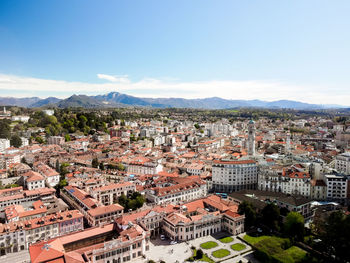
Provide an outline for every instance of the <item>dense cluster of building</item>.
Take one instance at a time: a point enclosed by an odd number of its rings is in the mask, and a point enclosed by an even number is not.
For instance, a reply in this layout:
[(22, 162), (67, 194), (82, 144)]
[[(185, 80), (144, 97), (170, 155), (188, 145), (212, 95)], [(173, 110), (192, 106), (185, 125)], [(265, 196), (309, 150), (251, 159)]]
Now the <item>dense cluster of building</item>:
[[(335, 123), (331, 120), (316, 117), (305, 120), (273, 121), (263, 118), (256, 121), (244, 120), (231, 123), (225, 119), (212, 123), (195, 123), (191, 121), (165, 120), (116, 121), (115, 125), (108, 128), (108, 133), (99, 132), (92, 135), (70, 134), (71, 141), (59, 136), (48, 137), (45, 145), (34, 141), (19, 148), (10, 147), (9, 140), (0, 139), (0, 174), (2, 189), (0, 193), (0, 256), (12, 254), (21, 251), (30, 251), (31, 262), (90, 262), (126, 262), (142, 257), (149, 248), (150, 237), (164, 235), (173, 241), (186, 241), (224, 231), (234, 235), (244, 232), (244, 215), (237, 214), (240, 202), (249, 201), (262, 208), (267, 202), (273, 202), (281, 208), (301, 213), (306, 220), (312, 220), (314, 210), (317, 205), (336, 202), (341, 205), (348, 204), (350, 193), (350, 177), (349, 128)], [(120, 197), (128, 198), (137, 192), (141, 194), (146, 202), (138, 210), (127, 209), (120, 204)], [(290, 132), (288, 127), (297, 127), (309, 132)], [(36, 130), (36, 135), (45, 136), (44, 130)], [(22, 116), (18, 121), (29, 121)]]

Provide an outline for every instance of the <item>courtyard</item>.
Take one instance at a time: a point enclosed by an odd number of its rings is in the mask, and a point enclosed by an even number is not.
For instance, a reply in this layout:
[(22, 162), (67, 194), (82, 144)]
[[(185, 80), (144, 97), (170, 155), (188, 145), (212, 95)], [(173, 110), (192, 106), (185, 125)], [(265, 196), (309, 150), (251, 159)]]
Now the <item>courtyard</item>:
[[(144, 263), (152, 260), (156, 262), (177, 263), (182, 263), (193, 256), (193, 252), (191, 248), (195, 248), (197, 250), (201, 249), (207, 256), (201, 260), (203, 261), (210, 262), (237, 262), (241, 260), (245, 263), (249, 261), (254, 262), (252, 255), (252, 250), (250, 246), (239, 239), (235, 236), (230, 236), (225, 231), (214, 235), (199, 238), (185, 242), (171, 245), (169, 240), (159, 240), (161, 239), (151, 240), (149, 251), (146, 252), (146, 258), (134, 261), (138, 263)], [(202, 262), (198, 261), (194, 260), (194, 262)]]

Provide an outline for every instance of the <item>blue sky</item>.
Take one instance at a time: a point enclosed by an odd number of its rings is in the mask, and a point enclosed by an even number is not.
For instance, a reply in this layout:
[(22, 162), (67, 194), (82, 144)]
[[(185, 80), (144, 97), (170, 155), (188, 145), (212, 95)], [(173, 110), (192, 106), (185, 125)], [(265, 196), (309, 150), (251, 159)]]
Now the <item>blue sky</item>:
[(57, 1), (1, 0), (0, 5), (0, 96), (53, 96), (66, 97), (73, 94), (101, 94), (111, 91), (117, 91), (133, 95), (151, 97), (181, 97), (192, 98), (216, 96), (235, 99), (262, 99), (266, 100), (289, 99), (315, 103), (334, 103), (349, 105), (350, 97), (349, 79), (350, 59), (350, 1), (297, 0), (293, 1), (267, 0), (253, 1), (207, 1), (203, 0), (151, 1), (95, 1), (61, 0)]

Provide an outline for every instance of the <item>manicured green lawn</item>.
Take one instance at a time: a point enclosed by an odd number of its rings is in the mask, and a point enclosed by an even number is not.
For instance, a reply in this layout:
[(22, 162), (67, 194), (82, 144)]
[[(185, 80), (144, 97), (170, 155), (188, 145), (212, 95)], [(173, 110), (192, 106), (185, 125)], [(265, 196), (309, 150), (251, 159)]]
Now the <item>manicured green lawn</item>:
[(234, 239), (231, 237), (223, 237), (225, 238), (221, 238), (220, 241), (220, 242), (225, 243), (229, 243), (233, 241)]
[(213, 241), (210, 241), (200, 244), (200, 247), (204, 249), (210, 249), (218, 246), (219, 245), (215, 242)]
[(284, 251), (293, 258), (295, 262), (301, 262), (299, 261), (303, 260), (307, 253), (306, 251), (298, 247), (294, 246), (293, 246)]
[(212, 257), (213, 256), (216, 258), (222, 258), (227, 256), (230, 255), (230, 251), (229, 251), (225, 249), (220, 249), (215, 251), (212, 253)]
[(271, 237), (267, 236), (253, 237), (252, 236), (246, 235), (243, 238), (244, 240), (250, 244), (254, 245), (256, 243), (260, 242), (260, 241)]
[(231, 249), (236, 251), (240, 251), (245, 249), (246, 247), (244, 244), (240, 243), (236, 243), (232, 245), (231, 244)]
[(204, 254), (201, 260), (200, 258), (200, 261), (211, 263), (215, 263), (215, 261), (214, 261), (210, 258), (206, 255), (208, 254)]
[(290, 247), (290, 241), (286, 238), (282, 238), (274, 236), (268, 236), (254, 237), (247, 235), (243, 237), (245, 241), (253, 245), (258, 251), (259, 249), (260, 254), (264, 254), (268, 257), (270, 261), (276, 261), (283, 263), (293, 263), (302, 261), (305, 257), (307, 253), (302, 249), (298, 247), (294, 246)]
[[(211, 263), (215, 263), (215, 261), (214, 261), (210, 258), (206, 255), (208, 254), (203, 254), (203, 256), (200, 260), (199, 258), (199, 261)], [(196, 260), (197, 250), (198, 249), (191, 250), (193, 251), (193, 256), (186, 260), (192, 262)]]

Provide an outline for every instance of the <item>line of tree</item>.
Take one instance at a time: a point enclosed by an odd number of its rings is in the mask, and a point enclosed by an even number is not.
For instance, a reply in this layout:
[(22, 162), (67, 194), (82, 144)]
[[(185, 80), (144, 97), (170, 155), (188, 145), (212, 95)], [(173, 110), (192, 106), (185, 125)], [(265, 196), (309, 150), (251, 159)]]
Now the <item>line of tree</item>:
[[(250, 229), (253, 226), (258, 226), (260, 225), (269, 229), (275, 231), (279, 232), (293, 241), (303, 241), (305, 233), (304, 224), (304, 219), (302, 215), (296, 212), (285, 211), (281, 209), (272, 203), (266, 204), (260, 212), (251, 202), (244, 201), (239, 205), (238, 212), (240, 214), (245, 214), (245, 225), (246, 229)], [(283, 222), (281, 214), (285, 214), (286, 216)]]

